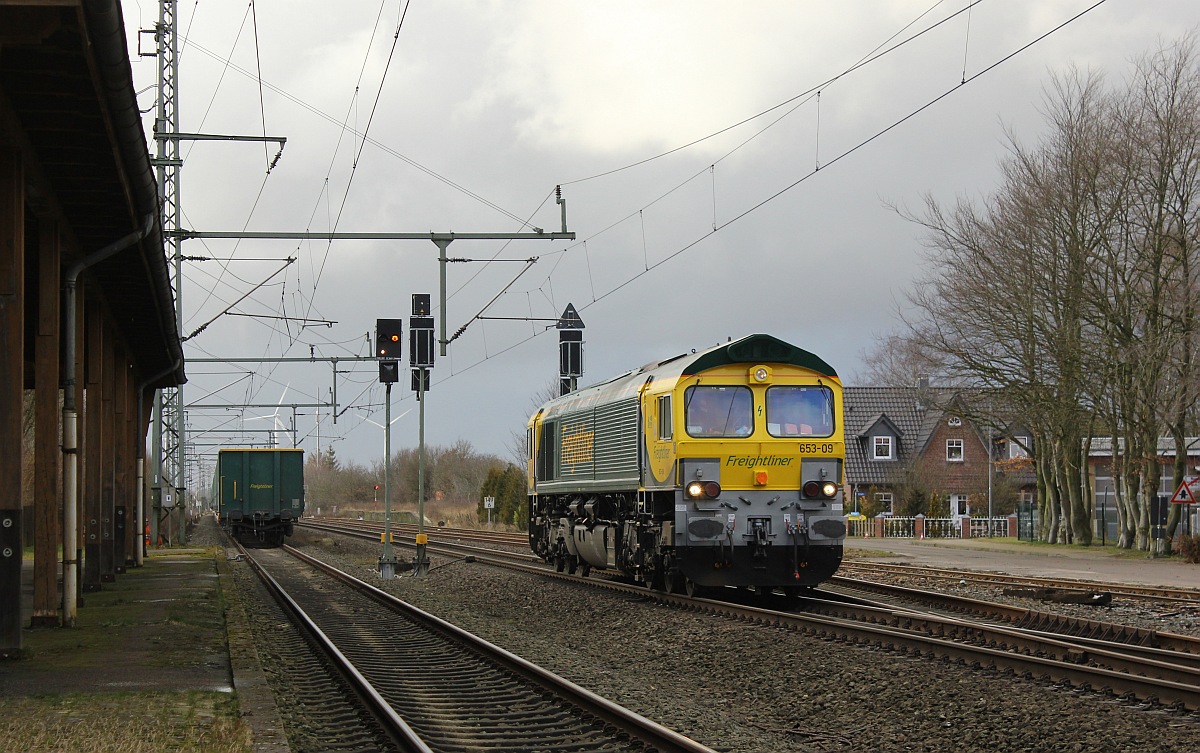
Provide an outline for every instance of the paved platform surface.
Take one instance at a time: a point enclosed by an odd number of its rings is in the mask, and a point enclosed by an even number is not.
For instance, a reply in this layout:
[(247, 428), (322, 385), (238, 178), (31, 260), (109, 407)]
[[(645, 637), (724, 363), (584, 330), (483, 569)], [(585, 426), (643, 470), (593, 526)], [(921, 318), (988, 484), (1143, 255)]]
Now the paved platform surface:
[(1110, 547), (1053, 546), (1002, 539), (928, 539), (872, 538), (847, 539), (847, 558), (864, 560), (998, 572), (1021, 576), (1062, 578), (1101, 582), (1114, 582), (1165, 587), (1200, 589), (1200, 565), (1186, 563), (1177, 557), (1152, 559), (1148, 555)]
[[(131, 567), (98, 592), (84, 594), (74, 628), (24, 628), (21, 659), (0, 662), (0, 697), (140, 692), (206, 691), (236, 694), (241, 713), (253, 730), (255, 752), (276, 753), (289, 750), (273, 697), (260, 664), (244, 614), (223, 596), (220, 577), (229, 564), (223, 551), (183, 548), (151, 551), (143, 567)], [(32, 566), (27, 562), (22, 602), (23, 624), (29, 626), (32, 595)]]

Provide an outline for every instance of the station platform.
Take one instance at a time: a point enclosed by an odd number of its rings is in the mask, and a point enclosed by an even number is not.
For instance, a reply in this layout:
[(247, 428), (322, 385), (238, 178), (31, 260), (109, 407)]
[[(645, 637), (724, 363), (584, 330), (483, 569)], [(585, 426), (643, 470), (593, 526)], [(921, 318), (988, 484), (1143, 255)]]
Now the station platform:
[(1008, 538), (936, 539), (914, 539), (883, 537), (855, 537), (846, 539), (846, 560), (872, 561), (995, 572), (1020, 576), (1060, 578), (1098, 582), (1113, 582), (1162, 587), (1200, 589), (1200, 565), (1188, 563), (1179, 558), (1151, 558), (1147, 553), (1120, 549), (1116, 547), (1053, 545), (1020, 541)]
[[(289, 750), (272, 695), (256, 653), (248, 623), (241, 611), (232, 609), (221, 588), (221, 571), (227, 569), (225, 552), (216, 548), (176, 548), (150, 551), (142, 567), (131, 567), (97, 592), (83, 594), (74, 628), (29, 628), (32, 597), (32, 563), (25, 562), (22, 604), (22, 649), (20, 658), (0, 662), (0, 709), (28, 709), (41, 698), (57, 704), (65, 697), (73, 707), (121, 708), (122, 698), (154, 698), (185, 726), (233, 704), (233, 718), (242, 718), (250, 726), (255, 752), (280, 753)], [(0, 724), (0, 749), (9, 750), (5, 737), (22, 733), (14, 727), (23, 721), (10, 719)]]

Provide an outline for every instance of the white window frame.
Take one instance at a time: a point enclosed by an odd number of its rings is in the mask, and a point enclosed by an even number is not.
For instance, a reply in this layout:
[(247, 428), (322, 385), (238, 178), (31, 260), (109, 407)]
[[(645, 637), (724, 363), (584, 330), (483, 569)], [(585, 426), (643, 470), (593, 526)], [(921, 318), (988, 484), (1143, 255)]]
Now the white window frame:
[[(967, 516), (971, 515), (970, 504), (970, 499), (969, 495), (963, 494), (949, 494), (948, 500), (950, 515), (955, 518)], [(964, 512), (959, 512), (958, 509), (960, 502)]]
[[(964, 440), (960, 439), (946, 439), (946, 460), (949, 462), (963, 462), (965, 458)], [(956, 456), (952, 452), (952, 448), (957, 448)]]
[(1010, 442), (1008, 455), (1009, 459), (1023, 458), (1028, 456), (1028, 451), (1024, 448), (1030, 446), (1031, 439), (1026, 436), (1013, 437), (1014, 441)]
[[(872, 460), (889, 460), (894, 459), (895, 455), (894, 450), (894, 438), (889, 435), (877, 435), (873, 437), (873, 449)], [(879, 448), (884, 445), (887, 447), (887, 455), (879, 455)]]
[(662, 441), (672, 440), (673, 436), (673, 424), (671, 412), (672, 403), (670, 394), (659, 396), (657, 401), (658, 417), (658, 425), (657, 438)]

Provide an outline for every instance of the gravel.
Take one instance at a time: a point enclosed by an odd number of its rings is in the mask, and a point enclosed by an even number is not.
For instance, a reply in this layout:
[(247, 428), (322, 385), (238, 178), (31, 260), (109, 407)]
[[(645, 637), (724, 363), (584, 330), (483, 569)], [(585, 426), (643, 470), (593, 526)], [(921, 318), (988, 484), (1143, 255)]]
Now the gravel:
[[(1200, 716), (1130, 704), (1103, 695), (1052, 687), (1048, 683), (769, 628), (686, 611), (479, 564), (432, 559), (433, 567), (425, 578), (402, 577), (382, 582), (376, 573), (379, 545), (299, 531), (293, 543), (413, 604), (718, 751), (1128, 751), (1197, 751)], [(1143, 605), (1140, 614), (1101, 616), (1135, 624), (1139, 618), (1162, 623)]]

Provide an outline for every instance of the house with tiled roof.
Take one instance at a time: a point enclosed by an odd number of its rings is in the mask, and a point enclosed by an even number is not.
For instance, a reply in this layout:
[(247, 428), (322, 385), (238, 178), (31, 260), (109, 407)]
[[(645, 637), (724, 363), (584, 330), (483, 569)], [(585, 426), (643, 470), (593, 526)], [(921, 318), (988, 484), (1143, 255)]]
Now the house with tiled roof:
[(1007, 515), (1021, 501), (1032, 501), (1036, 486), (1031, 464), (1021, 459), (1032, 446), (1027, 432), (1012, 428), (1002, 432), (971, 420), (980, 412), (971, 409), (972, 394), (961, 390), (920, 385), (915, 387), (845, 387), (843, 413), (846, 442), (846, 483), (851, 509), (873, 515), (881, 512), (902, 515), (924, 514), (933, 517), (960, 517), (966, 515)]

